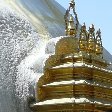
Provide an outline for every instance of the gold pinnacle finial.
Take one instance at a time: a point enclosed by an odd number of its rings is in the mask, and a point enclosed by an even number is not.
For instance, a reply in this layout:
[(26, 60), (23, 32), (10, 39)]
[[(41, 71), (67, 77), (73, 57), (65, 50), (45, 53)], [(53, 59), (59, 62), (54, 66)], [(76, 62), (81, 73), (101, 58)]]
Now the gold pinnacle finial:
[(89, 28), (90, 33), (93, 33), (95, 30), (93, 23)]
[(102, 57), (103, 59), (103, 49), (101, 36), (101, 30), (99, 29), (96, 33), (96, 54)]
[(85, 22), (84, 22), (81, 28), (82, 33), (84, 31), (85, 32), (86, 31), (86, 27)]
[(79, 50), (82, 51), (86, 51), (87, 49), (87, 34), (85, 22), (81, 27), (80, 35), (79, 40)]
[(98, 33), (99, 31), (100, 36), (101, 35), (101, 31), (99, 27)]
[[(67, 9), (64, 17), (65, 18), (65, 25), (67, 26), (65, 27), (66, 35), (68, 36), (68, 35), (73, 34), (73, 36), (76, 36), (77, 33), (79, 22), (78, 20), (77, 14), (75, 10), (75, 3), (74, 0), (71, 0), (70, 3), (69, 3), (70, 5), (69, 5), (69, 8)], [(74, 17), (72, 16), (72, 18), (70, 17), (70, 12), (72, 10), (74, 15), (75, 15), (76, 24), (75, 24), (73, 19)], [(70, 28), (70, 23), (72, 25), (72, 29), (71, 30), (69, 29)], [(70, 33), (70, 31), (73, 31), (74, 33)], [(73, 26), (76, 27), (74, 28), (74, 31), (73, 31)], [(72, 19), (72, 22), (70, 22), (70, 19)], [(68, 27), (69, 27), (69, 28)]]
[(71, 0), (70, 3), (69, 3), (71, 8), (74, 8), (75, 4), (74, 0)]

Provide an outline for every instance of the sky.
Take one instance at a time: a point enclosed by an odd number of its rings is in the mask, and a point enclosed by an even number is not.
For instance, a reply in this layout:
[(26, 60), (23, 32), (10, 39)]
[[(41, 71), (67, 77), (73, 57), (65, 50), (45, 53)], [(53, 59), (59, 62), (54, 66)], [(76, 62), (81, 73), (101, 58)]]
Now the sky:
[[(87, 29), (88, 29), (91, 24), (94, 24), (95, 26), (96, 32), (99, 28), (101, 29), (102, 37), (103, 46), (112, 54), (112, 0), (75, 0), (76, 6), (76, 11), (78, 15), (78, 17), (80, 24), (86, 23)], [(55, 0), (59, 3), (66, 9), (68, 8), (70, 0)]]

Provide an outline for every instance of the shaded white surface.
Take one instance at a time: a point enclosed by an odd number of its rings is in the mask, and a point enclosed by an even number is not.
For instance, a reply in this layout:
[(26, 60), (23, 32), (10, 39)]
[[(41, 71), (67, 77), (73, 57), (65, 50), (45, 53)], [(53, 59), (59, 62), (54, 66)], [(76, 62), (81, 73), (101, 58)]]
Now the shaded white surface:
[(53, 0), (32, 0), (34, 1), (28, 0), (5, 0), (8, 5), (19, 13), (25, 16), (26, 16), (26, 17), (33, 25), (36, 29), (40, 36), (46, 39), (49, 39), (49, 37), (53, 37), (53, 38), (57, 36), (64, 35), (64, 24), (63, 13), (65, 12), (64, 8), (59, 5), (58, 3)]
[(107, 105), (107, 106), (111, 106), (112, 104), (112, 102), (107, 103), (106, 101), (101, 101), (97, 99), (93, 99), (81, 98), (60, 98), (62, 99), (58, 99), (48, 100), (34, 104), (34, 106), (39, 105), (48, 105), (53, 104), (51, 105), (56, 104), (60, 104), (73, 103), (77, 103), (75, 104), (82, 103), (90, 103), (95, 104), (93, 103)]
[[(42, 72), (43, 66), (42, 62), (49, 56), (45, 55), (45, 44), (48, 39), (59, 35), (64, 35), (64, 25), (60, 25), (63, 20), (59, 18), (56, 18), (56, 14), (49, 7), (51, 6), (52, 2), (53, 1), (48, 1), (48, 5), (45, 0), (34, 0), (33, 2), (29, 0), (0, 0), (0, 112), (30, 112), (27, 102), (27, 98), (34, 95), (34, 89), (35, 81), (41, 76)], [(58, 14), (61, 15), (61, 9), (58, 8), (56, 4), (55, 4), (58, 10)], [(27, 8), (26, 6), (24, 3), (27, 3)], [(46, 10), (47, 11), (47, 15), (45, 15)], [(56, 7), (54, 5), (54, 4), (52, 6)], [(32, 12), (30, 12), (31, 10), (32, 8)]]
[(69, 68), (78, 67), (82, 67), (82, 66), (90, 68), (95, 68), (99, 70), (105, 71), (111, 73), (112, 73), (112, 69), (111, 71), (112, 68), (109, 69), (107, 68), (98, 67), (94, 65), (87, 63), (89, 64), (82, 62), (75, 62), (77, 63), (67, 62), (69, 63), (64, 63), (64, 64), (52, 67), (52, 69), (65, 68)]
[(59, 99), (47, 100), (43, 102), (40, 102), (34, 105), (40, 105), (53, 104), (57, 104), (70, 103), (78, 103), (89, 102), (89, 100), (85, 98), (77, 98), (79, 99), (71, 98), (63, 98)]
[(45, 86), (43, 87), (48, 86), (52, 86), (65, 85), (72, 85), (70, 84), (75, 85), (82, 84), (91, 85), (95, 86), (102, 87), (110, 89), (112, 89), (112, 85), (110, 84), (105, 84), (102, 82), (92, 81), (81, 79), (79, 80), (73, 80), (65, 81), (53, 82), (42, 86)]

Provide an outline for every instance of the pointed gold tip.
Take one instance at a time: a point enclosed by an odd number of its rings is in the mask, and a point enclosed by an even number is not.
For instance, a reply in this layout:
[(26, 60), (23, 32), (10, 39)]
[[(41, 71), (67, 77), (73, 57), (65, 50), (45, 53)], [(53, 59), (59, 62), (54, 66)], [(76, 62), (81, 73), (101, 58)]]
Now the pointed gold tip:
[(94, 25), (92, 23), (92, 28), (94, 28)]
[[(78, 27), (79, 23), (76, 11), (75, 10), (75, 4), (74, 0), (70, 0), (70, 3), (68, 4), (70, 4), (68, 9), (67, 9), (64, 17), (65, 19), (65, 26), (66, 24), (65, 28), (67, 29), (65, 29), (66, 33), (66, 35), (72, 35), (76, 36), (77, 35)], [(74, 17), (75, 15), (75, 19), (76, 21), (74, 24)], [(75, 14), (74, 15), (73, 17), (71, 14)], [(72, 9), (72, 13), (71, 12)]]
[(99, 33), (101, 33), (101, 29), (99, 27)]
[(70, 0), (70, 4), (69, 2), (70, 6), (71, 7), (73, 8), (75, 5), (75, 4), (74, 0)]
[(72, 13), (70, 16), (70, 20), (68, 21), (74, 21), (73, 18)]
[(91, 23), (90, 28), (94, 28), (94, 25), (92, 24)]
[(85, 21), (82, 26), (85, 27), (86, 27)]
[(93, 23), (89, 28), (89, 32), (93, 33), (95, 30)]
[(98, 36), (102, 34), (101, 33), (100, 27), (99, 29), (96, 33)]
[(98, 34), (100, 37), (101, 35), (101, 31), (99, 27)]
[(84, 22), (81, 28), (81, 31), (86, 31), (86, 27), (85, 22)]

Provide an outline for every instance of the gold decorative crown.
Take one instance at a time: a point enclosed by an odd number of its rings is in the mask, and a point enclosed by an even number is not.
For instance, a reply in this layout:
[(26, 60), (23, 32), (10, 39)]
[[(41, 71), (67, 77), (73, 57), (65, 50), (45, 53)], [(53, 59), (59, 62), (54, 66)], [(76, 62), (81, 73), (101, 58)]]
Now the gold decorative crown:
[[(75, 36), (77, 32), (79, 23), (76, 11), (75, 10), (75, 4), (74, 0), (71, 0), (70, 4), (69, 2), (69, 7), (66, 11), (65, 16), (64, 14), (65, 23), (65, 27), (66, 35), (74, 35)], [(72, 14), (70, 14), (70, 12), (72, 9), (74, 16), (75, 14), (76, 24), (74, 23), (74, 19)], [(72, 16), (72, 21), (70, 20), (71, 18)], [(74, 26), (76, 27), (73, 27)]]
[[(103, 50), (103, 49), (101, 37), (101, 33), (100, 28), (95, 34), (95, 29), (93, 24), (90, 26), (88, 31), (87, 32), (85, 22), (81, 27), (80, 31), (79, 40), (79, 50), (82, 51), (86, 51), (88, 53), (93, 53), (97, 55), (100, 55), (102, 58)], [(76, 11), (75, 10), (75, 4), (74, 0), (71, 0), (69, 4), (69, 8), (66, 11), (65, 16), (64, 14), (65, 24), (65, 28), (66, 36), (74, 36), (74, 37), (78, 36), (79, 29), (78, 31), (79, 22)], [(70, 14), (70, 12), (72, 9), (72, 14)], [(74, 19), (75, 17), (75, 21), (74, 23)], [(74, 18), (73, 16), (74, 14)]]

